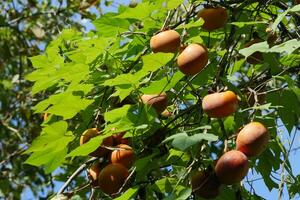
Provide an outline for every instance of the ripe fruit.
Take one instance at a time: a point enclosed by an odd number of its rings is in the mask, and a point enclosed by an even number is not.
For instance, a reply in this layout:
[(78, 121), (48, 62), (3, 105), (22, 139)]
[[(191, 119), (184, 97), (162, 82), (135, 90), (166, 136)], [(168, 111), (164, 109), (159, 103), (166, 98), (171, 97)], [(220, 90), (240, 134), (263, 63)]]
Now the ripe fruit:
[(184, 49), (178, 57), (177, 59), (177, 63), (179, 68), (181, 72), (187, 75), (194, 75), (201, 71), (206, 65), (208, 62), (208, 52), (205, 46), (197, 44), (190, 44)]
[(247, 174), (249, 168), (248, 161), (246, 155), (239, 151), (235, 150), (231, 150), (222, 155), (217, 162), (215, 168), (215, 172), (220, 182), (224, 184), (233, 184), (241, 181)]
[(204, 30), (211, 31), (224, 27), (228, 19), (228, 15), (225, 8), (219, 7), (215, 7), (217, 8), (205, 8), (198, 13), (198, 18), (200, 18), (200, 17), (204, 20), (204, 24), (202, 26)]
[(113, 142), (114, 146), (121, 144), (127, 144), (128, 146), (129, 142), (127, 138), (123, 138), (123, 136), (127, 133), (125, 132), (122, 132), (112, 135), (113, 139)]
[(215, 93), (206, 95), (203, 99), (202, 103), (202, 107), (203, 109), (210, 117), (219, 118), (225, 117), (230, 115), (236, 111), (238, 106), (238, 100), (237, 96), (234, 92), (230, 91), (224, 91), (226, 92)]
[[(246, 60), (249, 64), (258, 64), (262, 62), (263, 60), (263, 54), (260, 52), (254, 52), (254, 53), (247, 57)], [(254, 39), (245, 44), (245, 47), (249, 47), (253, 45), (254, 44), (262, 42), (262, 40), (258, 38)]]
[(269, 140), (269, 134), (267, 129), (264, 125), (259, 122), (252, 122), (248, 124), (239, 132), (239, 133), (237, 137), (236, 144), (236, 149), (242, 152), (246, 155), (250, 157), (253, 156), (257, 156), (263, 152), (265, 150)]
[(128, 170), (123, 166), (120, 164), (110, 164), (101, 170), (101, 171), (98, 177), (98, 181), (100, 189), (104, 192), (110, 195), (111, 195), (118, 192), (125, 182), (125, 181), (129, 174)]
[(217, 178), (216, 179), (215, 174), (213, 174), (207, 171), (197, 171), (196, 173), (192, 175), (191, 182), (192, 188), (194, 193), (199, 196), (203, 198), (214, 198), (218, 196), (220, 189), (221, 185)]
[(175, 53), (178, 49), (180, 45), (180, 34), (173, 30), (167, 30), (154, 35), (150, 40), (150, 46), (152, 50), (154, 53), (158, 52), (171, 53)]
[(129, 168), (133, 165), (135, 158), (134, 159), (135, 155), (134, 152), (131, 147), (125, 144), (116, 145), (118, 146), (116, 147), (121, 149), (115, 150), (111, 153), (111, 162), (114, 163), (118, 163), (123, 165), (124, 167)]
[[(90, 128), (92, 129), (88, 129), (85, 131), (84, 132), (80, 138), (80, 145), (82, 145), (87, 142), (92, 138), (97, 136), (101, 134), (97, 128)], [(89, 154), (90, 156), (99, 157), (105, 156), (109, 151), (109, 150), (105, 148), (100, 146), (96, 150)], [(113, 138), (111, 136), (103, 139), (102, 143), (100, 145), (108, 146), (112, 146), (113, 144)]]
[(89, 176), (92, 181), (92, 184), (95, 185), (98, 183), (98, 177), (100, 173), (101, 169), (100, 163), (96, 163), (94, 164), (89, 168), (88, 172)]
[(300, 0), (295, 0), (295, 4), (300, 4)]
[(167, 107), (168, 100), (167, 97), (166, 93), (163, 93), (159, 94), (147, 95), (145, 94), (140, 97), (143, 103), (153, 107), (158, 113), (160, 113), (164, 111)]

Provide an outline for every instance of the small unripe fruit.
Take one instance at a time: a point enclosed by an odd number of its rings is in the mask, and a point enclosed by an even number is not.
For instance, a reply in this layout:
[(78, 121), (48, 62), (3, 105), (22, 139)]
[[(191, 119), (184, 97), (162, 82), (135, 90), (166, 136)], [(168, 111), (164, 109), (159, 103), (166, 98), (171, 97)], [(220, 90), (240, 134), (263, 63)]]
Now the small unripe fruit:
[(239, 132), (239, 133), (237, 137), (236, 144), (236, 149), (242, 152), (249, 157), (256, 156), (260, 155), (266, 148), (270, 137), (267, 129), (264, 125), (259, 122), (252, 122), (248, 124)]
[(135, 159), (135, 155), (134, 152), (131, 147), (125, 144), (119, 144), (121, 145), (117, 145), (118, 150), (114, 150), (111, 154), (111, 162), (113, 163), (117, 163), (121, 164), (125, 167), (129, 169), (133, 164)]
[(165, 30), (167, 31), (163, 31), (153, 36), (150, 40), (150, 46), (152, 50), (154, 53), (159, 52), (170, 53), (174, 53), (177, 51), (180, 46), (180, 34), (173, 30)]
[(206, 65), (208, 62), (208, 52), (205, 46), (197, 44), (190, 44), (184, 49), (178, 57), (177, 59), (177, 63), (180, 71), (186, 75), (194, 75), (201, 71)]
[(168, 100), (167, 97), (166, 93), (162, 93), (157, 95), (158, 94), (149, 95), (151, 94), (147, 95), (145, 94), (141, 96), (141, 99), (143, 103), (153, 107), (158, 113), (160, 113), (164, 111), (167, 107)]
[(202, 107), (205, 112), (211, 117), (216, 118), (220, 118), (228, 116), (232, 114), (237, 110), (238, 104), (238, 100), (237, 96), (234, 92), (230, 91), (224, 91), (226, 92), (215, 93), (206, 95), (203, 99), (202, 103)]
[[(254, 52), (254, 53), (247, 57), (246, 60), (249, 64), (258, 64), (262, 62), (263, 60), (263, 54), (260, 52)], [(245, 44), (245, 47), (249, 47), (253, 45), (254, 44), (262, 42), (262, 40), (257, 38), (255, 39), (254, 39)]]
[(225, 26), (228, 19), (228, 15), (226, 9), (221, 7), (216, 7), (218, 8), (205, 8), (198, 13), (198, 18), (200, 18), (200, 17), (204, 20), (203, 29), (207, 30), (208, 31), (212, 31), (221, 28)]
[(105, 193), (110, 195), (114, 194), (118, 192), (125, 182), (129, 174), (128, 170), (122, 165), (120, 164), (110, 164), (101, 170), (101, 171), (98, 178), (98, 181), (100, 189)]
[[(109, 137), (104, 138), (101, 143), (99, 148), (96, 149), (96, 150), (89, 154), (90, 156), (99, 157), (105, 156), (109, 151), (109, 150), (103, 147), (101, 147), (101, 145), (108, 146), (112, 146), (113, 144), (113, 139), (110, 135)], [(96, 128), (90, 128), (92, 129), (88, 129), (85, 131), (84, 132), (80, 138), (80, 145), (82, 145), (87, 142), (92, 138), (97, 136), (100, 135), (100, 131)]]
[(247, 156), (241, 152), (236, 150), (232, 150), (223, 154), (219, 159), (216, 164), (215, 168), (215, 172), (220, 182), (224, 184), (228, 184), (228, 185), (240, 182), (247, 174), (249, 167)]
[(137, 4), (136, 0), (132, 0), (131, 2), (130, 0), (129, 7), (131, 8), (135, 8), (136, 7), (138, 3)]
[(193, 191), (196, 195), (201, 197), (204, 198), (216, 198), (219, 194), (221, 185), (217, 178), (216, 178), (215, 174), (212, 174), (207, 171), (199, 171), (192, 175), (191, 182), (192, 187)]

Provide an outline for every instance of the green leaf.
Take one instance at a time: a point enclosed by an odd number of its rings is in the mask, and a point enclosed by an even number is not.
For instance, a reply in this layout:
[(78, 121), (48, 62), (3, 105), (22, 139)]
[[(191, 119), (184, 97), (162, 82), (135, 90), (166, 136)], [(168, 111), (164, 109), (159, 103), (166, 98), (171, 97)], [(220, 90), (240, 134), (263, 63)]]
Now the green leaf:
[(109, 37), (114, 36), (121, 33), (129, 30), (130, 23), (128, 20), (124, 19), (120, 19), (120, 17), (116, 18), (114, 17), (116, 16), (120, 16), (114, 13), (106, 13), (92, 23), (94, 24), (96, 29), (99, 34), (105, 37)]
[(199, 28), (204, 24), (204, 20), (201, 18), (194, 21), (191, 21), (187, 24), (181, 24), (179, 27), (178, 25), (178, 29), (188, 29), (195, 28)]
[(202, 140), (206, 140), (210, 142), (215, 141), (219, 138), (218, 137), (212, 134), (207, 134), (209, 133), (203, 134), (204, 133), (196, 134), (195, 134), (191, 136), (187, 135), (187, 133), (183, 132), (185, 133), (179, 133), (171, 136), (167, 138), (163, 141), (163, 143), (168, 141), (173, 140), (172, 142), (172, 146), (182, 151), (183, 151), (192, 146), (202, 141)]
[(142, 70), (139, 71), (138, 74), (144, 74), (144, 76), (150, 72), (153, 72), (159, 69), (164, 66), (169, 62), (170, 62), (174, 55), (173, 53), (151, 53), (153, 54), (149, 54), (142, 57), (143, 62), (143, 66)]
[(153, 11), (154, 11), (156, 7), (155, 5), (148, 2), (143, 2), (145, 3), (140, 3), (134, 8), (127, 8), (126, 11), (123, 12), (119, 15), (114, 16), (114, 18), (121, 19), (133, 19), (142, 20), (149, 17)]
[(287, 55), (280, 58), (280, 60), (279, 60), (282, 65), (288, 67), (296, 67), (300, 65), (300, 55), (296, 54), (289, 54), (291, 55)]
[(245, 26), (251, 26), (259, 24), (268, 24), (268, 22), (260, 21), (253, 21), (249, 22), (235, 22), (229, 23), (236, 26), (240, 28), (243, 28)]
[(166, 77), (158, 81), (155, 81), (151, 83), (148, 87), (142, 88), (140, 90), (142, 93), (147, 94), (156, 94), (162, 92), (167, 91), (174, 87), (184, 76), (184, 74), (178, 71), (171, 77)]
[(65, 157), (85, 156), (94, 151), (98, 148), (101, 143), (102, 145), (102, 140), (108, 136), (106, 135), (100, 135), (92, 138), (87, 142), (73, 150)]
[(133, 187), (135, 188), (130, 188), (123, 193), (120, 197), (114, 199), (117, 200), (130, 200), (134, 198), (137, 194), (139, 188), (137, 187)]
[(59, 116), (61, 116), (65, 119), (69, 119), (73, 117), (82, 110), (86, 109), (89, 105), (93, 103), (93, 100), (84, 99), (79, 96), (75, 96), (70, 92), (66, 92), (62, 93), (50, 96), (49, 98), (37, 104), (34, 108), (35, 112), (40, 113), (46, 112), (52, 114)]
[(185, 0), (169, 0), (165, 3), (167, 3), (167, 9), (171, 10), (176, 8), (185, 2), (183, 1)]
[(65, 121), (61, 121), (51, 124), (50, 126), (46, 126), (43, 130), (42, 134), (35, 139), (32, 144), (29, 148), (25, 153), (32, 153), (29, 158), (24, 162), (36, 166), (45, 165), (45, 169), (47, 173), (49, 173), (56, 169), (64, 160), (64, 158), (67, 152), (67, 145), (75, 138), (71, 132), (67, 132), (67, 124)]

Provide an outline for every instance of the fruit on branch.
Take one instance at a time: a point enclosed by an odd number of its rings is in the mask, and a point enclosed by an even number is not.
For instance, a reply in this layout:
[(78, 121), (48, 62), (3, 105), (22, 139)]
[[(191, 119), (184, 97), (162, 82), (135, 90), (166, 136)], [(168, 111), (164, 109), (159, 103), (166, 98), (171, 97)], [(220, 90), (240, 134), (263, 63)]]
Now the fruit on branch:
[(111, 195), (119, 192), (119, 191), (125, 182), (130, 173), (128, 171), (123, 165), (119, 164), (115, 164), (110, 164), (106, 166), (106, 167), (102, 169), (98, 177), (98, 183), (101, 190), (105, 193)]
[(201, 71), (206, 65), (208, 62), (208, 53), (207, 49), (204, 45), (194, 44), (190, 44), (181, 52), (177, 59), (177, 63), (180, 71), (186, 75), (194, 75)]
[(90, 180), (91, 178), (92, 184), (93, 186), (94, 184), (94, 186), (98, 184), (98, 177), (100, 173), (101, 169), (101, 166), (99, 162), (95, 163), (88, 169), (88, 173)]
[(180, 37), (179, 33), (174, 30), (165, 30), (167, 31), (163, 31), (153, 36), (152, 37), (150, 40), (150, 46), (152, 50), (154, 53), (159, 52), (170, 53), (174, 53), (177, 51), (180, 46)]
[[(92, 138), (100, 135), (101, 134), (99, 130), (96, 128), (91, 128), (84, 131), (84, 132), (80, 138), (80, 145), (82, 145), (87, 142)], [(100, 146), (94, 151), (89, 154), (90, 156), (99, 157), (105, 156), (109, 151), (107, 148), (103, 147)], [(112, 146), (113, 144), (113, 138), (110, 136), (103, 139), (101, 144), (100, 145), (108, 146)]]
[(216, 175), (221, 183), (224, 184), (232, 184), (240, 182), (247, 174), (249, 168), (247, 156), (241, 152), (236, 150), (232, 150), (225, 153), (220, 157), (215, 166), (215, 171)]
[(270, 138), (269, 133), (267, 129), (262, 123), (258, 122), (252, 122), (248, 124), (238, 133), (238, 135), (236, 141), (236, 148), (237, 150), (242, 152), (249, 157), (256, 156), (260, 155), (266, 148), (268, 144)]
[(135, 156), (134, 152), (131, 147), (125, 144), (116, 145), (118, 146), (116, 147), (120, 149), (114, 150), (111, 154), (111, 162), (113, 163), (117, 163), (121, 164), (125, 167), (129, 169), (133, 164), (135, 160)]
[(225, 26), (228, 19), (228, 15), (226, 9), (222, 7), (217, 7), (215, 8), (205, 8), (198, 13), (198, 18), (202, 18), (204, 21), (204, 25), (203, 23), (202, 28), (208, 31), (212, 31), (223, 27)]
[(216, 118), (220, 118), (228, 116), (232, 114), (237, 110), (238, 104), (238, 100), (237, 96), (234, 92), (230, 91), (224, 91), (226, 92), (215, 93), (206, 95), (203, 99), (202, 103), (202, 107), (205, 112), (211, 117)]
[(120, 144), (127, 144), (128, 146), (129, 142), (127, 138), (123, 138), (123, 136), (127, 133), (125, 132), (122, 132), (112, 135), (113, 139), (113, 143), (115, 147), (116, 146)]
[(198, 171), (192, 175), (191, 182), (193, 192), (198, 196), (202, 197), (203, 198), (216, 198), (219, 194), (221, 185), (215, 174), (206, 170), (207, 171)]
[[(246, 60), (249, 64), (258, 64), (262, 62), (263, 60), (263, 54), (260, 52), (254, 52), (254, 53), (247, 57)], [(252, 46), (254, 44), (262, 42), (262, 40), (258, 38), (256, 38), (248, 42), (243, 46), (246, 48)]]
[(269, 45), (273, 45), (275, 41), (276, 41), (278, 37), (277, 33), (270, 28), (269, 27), (265, 29), (267, 30), (265, 30), (268, 35), (267, 36), (267, 42)]
[(164, 93), (158, 94), (145, 94), (141, 96), (141, 99), (144, 104), (151, 106), (159, 113), (163, 112), (167, 107), (168, 100), (167, 97), (166, 93), (162, 92)]
[(295, 4), (300, 4), (300, 0), (295, 0)]

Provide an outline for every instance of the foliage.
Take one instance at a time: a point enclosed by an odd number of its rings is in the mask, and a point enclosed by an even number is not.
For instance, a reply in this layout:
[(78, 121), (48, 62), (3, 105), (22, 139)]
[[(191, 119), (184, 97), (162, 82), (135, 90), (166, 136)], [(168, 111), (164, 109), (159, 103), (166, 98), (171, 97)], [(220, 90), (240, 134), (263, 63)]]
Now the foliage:
[[(292, 143), (299, 126), (300, 113), (299, 64), (299, 33), (295, 27), (299, 26), (299, 15), (300, 5), (294, 7), (289, 1), (209, 1), (213, 5), (226, 7), (230, 17), (226, 27), (209, 33), (201, 28), (203, 21), (196, 18), (197, 12), (208, 2), (199, 0), (190, 1), (176, 0), (145, 0), (133, 8), (121, 5), (116, 13), (106, 13), (94, 21), (96, 31), (84, 33), (71, 29), (64, 29), (60, 35), (47, 46), (44, 54), (29, 58), (35, 70), (26, 76), (27, 80), (33, 82), (32, 95), (45, 97), (32, 107), (36, 113), (49, 113), (49, 118), (41, 124), (42, 130), (25, 153), (31, 154), (25, 163), (44, 168), (48, 174), (59, 167), (62, 171), (63, 175), (52, 178), (58, 180), (72, 174), (83, 162), (86, 169), (91, 162), (87, 157), (102, 140), (103, 136), (96, 137), (84, 145), (79, 147), (79, 137), (86, 128), (98, 127), (106, 137), (126, 130), (126, 137), (131, 137), (137, 160), (131, 172), (128, 188), (116, 196), (120, 199), (194, 199), (189, 181), (191, 171), (212, 166), (215, 158), (221, 156), (225, 147), (231, 149), (235, 147), (235, 134), (238, 129), (252, 120), (260, 121), (268, 127), (271, 137), (268, 149), (261, 155), (250, 160), (251, 171), (259, 174), (270, 191), (276, 187), (280, 195), (285, 184), (291, 197), (300, 193), (299, 189), (293, 185), (299, 178), (293, 171), (288, 158), (292, 144), (287, 147), (281, 139), (279, 125), (283, 124), (289, 133)], [(152, 35), (167, 26), (179, 32), (183, 43), (203, 43), (209, 50), (209, 63), (203, 71), (192, 77), (183, 76), (176, 66), (177, 54), (163, 53), (152, 53), (149, 47), (149, 41)], [(207, 93), (227, 88), (235, 92), (240, 98), (239, 109), (234, 115), (223, 119), (210, 118), (202, 111), (201, 101)], [(154, 109), (141, 103), (140, 98), (143, 93), (157, 93), (166, 91), (169, 98), (169, 109), (174, 114), (168, 118), (157, 114)], [(256, 183), (250, 172), (242, 185), (224, 186), (218, 199), (249, 198), (262, 199), (251, 189), (246, 191), (245, 187)], [(87, 177), (81, 174), (73, 180), (72, 189), (62, 193), (70, 196), (77, 194), (84, 199), (90, 190), (83, 186), (89, 183)], [(245, 43), (257, 36), (267, 41), (269, 33), (265, 31), (270, 23), (271, 31), (279, 35), (274, 43), (263, 42), (244, 48)], [(261, 64), (253, 65), (246, 62), (246, 57), (257, 51), (262, 52), (264, 60)], [(91, 194), (100, 199), (110, 198), (98, 190)], [(249, 92), (255, 96), (254, 106), (247, 100)], [(266, 102), (259, 102), (256, 97), (261, 94), (266, 94)], [(278, 175), (278, 170), (286, 172)]]

